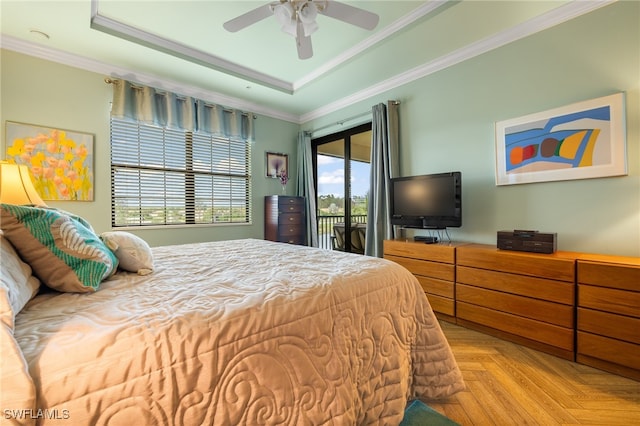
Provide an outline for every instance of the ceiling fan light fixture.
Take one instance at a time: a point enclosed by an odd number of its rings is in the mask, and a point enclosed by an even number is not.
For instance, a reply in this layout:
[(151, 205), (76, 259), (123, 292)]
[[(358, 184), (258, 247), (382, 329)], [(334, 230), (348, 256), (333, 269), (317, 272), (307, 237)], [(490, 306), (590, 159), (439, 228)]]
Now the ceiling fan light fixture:
[(374, 29), (379, 21), (379, 16), (366, 10), (337, 1), (321, 0), (271, 0), (271, 2), (251, 10), (224, 23), (222, 27), (231, 32), (235, 32), (273, 15), (280, 25), (283, 32), (295, 37), (299, 59), (305, 59), (312, 57), (313, 53), (310, 35), (318, 30), (319, 26), (316, 20), (319, 14), (368, 30)]
[(297, 15), (300, 22), (302, 23), (304, 31), (304, 35), (308, 37), (319, 29), (318, 25), (316, 21), (318, 14), (318, 10), (316, 5), (311, 1), (307, 1), (300, 5), (299, 7)]
[(297, 35), (297, 26), (295, 21), (291, 21), (291, 22), (284, 25), (282, 25), (281, 30), (286, 33), (294, 37), (298, 36)]
[(315, 4), (311, 1), (307, 1), (299, 6), (298, 13), (299, 18), (301, 22), (306, 23), (310, 23), (315, 22), (318, 14), (318, 10)]
[(316, 22), (312, 22), (308, 24), (302, 23), (304, 34), (307, 37), (317, 31), (319, 27), (318, 26)]
[(296, 13), (291, 3), (287, 2), (285, 3), (281, 3), (275, 6), (274, 7), (273, 12), (274, 16), (281, 25), (282, 31), (295, 37), (297, 33), (296, 30)]

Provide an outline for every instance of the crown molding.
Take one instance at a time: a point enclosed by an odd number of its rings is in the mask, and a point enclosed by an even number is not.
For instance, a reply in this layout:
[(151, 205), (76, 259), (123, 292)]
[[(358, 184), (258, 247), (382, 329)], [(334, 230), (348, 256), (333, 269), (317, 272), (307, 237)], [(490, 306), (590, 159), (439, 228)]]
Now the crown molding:
[(0, 46), (5, 49), (57, 63), (109, 76), (113, 78), (122, 78), (142, 84), (149, 85), (162, 89), (205, 100), (228, 107), (249, 111), (253, 113), (294, 123), (299, 124), (299, 116), (270, 108), (242, 99), (232, 97), (213, 91), (205, 90), (199, 87), (186, 85), (182, 83), (168, 80), (158, 76), (120, 67), (48, 47), (3, 34), (0, 39)]
[(526, 37), (563, 23), (613, 3), (619, 0), (607, 0), (585, 1), (575, 0), (529, 20), (523, 23), (471, 44), (381, 82), (310, 112), (300, 115), (300, 124), (314, 120), (339, 110), (427, 76)]
[(374, 35), (357, 44), (302, 78), (293, 82), (285, 81), (251, 68), (245, 67), (222, 58), (185, 45), (147, 32), (112, 18), (100, 14), (99, 7), (100, 0), (91, 0), (91, 14), (90, 27), (94, 29), (143, 46), (168, 54), (193, 63), (265, 86), (291, 95), (301, 88), (341, 65), (421, 18), (433, 12), (442, 6), (455, 0), (430, 0)]
[(304, 124), (411, 82), (460, 63), (528, 36), (552, 27), (613, 3), (618, 0), (603, 0), (585, 1), (575, 0), (521, 24), (469, 45), (357, 92), (302, 115), (292, 114), (219, 93), (165, 79), (157, 76), (119, 67), (84, 57), (5, 35), (0, 38), (0, 47), (50, 61), (118, 78), (122, 77), (144, 84), (157, 86), (161, 81), (160, 88), (195, 97), (230, 107), (239, 109), (297, 124)]
[(226, 60), (222, 58), (185, 45), (147, 32), (111, 18), (101, 15), (98, 10), (98, 0), (92, 0), (92, 14), (90, 22), (91, 28), (117, 37), (196, 64), (259, 84), (289, 94), (293, 94), (293, 85), (288, 82)]

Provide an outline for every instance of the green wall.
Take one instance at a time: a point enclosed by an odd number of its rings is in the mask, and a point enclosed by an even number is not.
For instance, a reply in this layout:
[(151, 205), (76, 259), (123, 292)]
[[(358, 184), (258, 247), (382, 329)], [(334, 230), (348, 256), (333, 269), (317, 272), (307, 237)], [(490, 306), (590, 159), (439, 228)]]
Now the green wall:
[[(401, 148), (401, 169), (403, 175), (459, 170), (463, 172), (463, 227), (451, 230), (452, 239), (494, 244), (497, 230), (530, 229), (558, 233), (559, 249), (564, 250), (640, 256), (640, 12), (640, 2), (622, 1), (420, 79), (303, 125), (305, 129), (319, 128), (369, 110), (373, 104), (391, 99), (400, 100)], [(628, 176), (495, 187), (494, 122), (611, 94), (626, 92)], [(102, 75), (2, 50), (0, 59), (2, 76), (0, 122), (17, 121), (95, 133), (95, 202), (59, 202), (50, 204), (86, 217), (99, 232), (110, 229), (109, 116), (110, 86), (104, 83)], [(264, 152), (271, 151), (290, 153), (290, 166), (295, 164), (295, 142), (299, 125), (260, 116), (256, 121), (258, 140), (253, 147), (253, 224), (136, 231), (151, 244), (157, 245), (263, 236), (263, 196), (281, 191), (277, 181), (264, 178)], [(287, 191), (293, 193), (295, 179), (293, 175)]]
[[(400, 100), (401, 173), (411, 175), (460, 170), (463, 176), (463, 227), (451, 229), (452, 239), (491, 244), (495, 244), (497, 230), (530, 229), (558, 233), (558, 245), (561, 250), (640, 256), (640, 2), (618, 2), (558, 26), (528, 37), (387, 92), (347, 109), (302, 125), (307, 129), (319, 128), (369, 109), (373, 104), (391, 99)], [(607, 95), (626, 92), (628, 176), (501, 186), (495, 186), (494, 122), (500, 121)]]
[[(47, 202), (50, 206), (60, 208), (77, 214), (87, 219), (99, 233), (110, 229), (110, 160), (109, 115), (112, 93), (111, 86), (105, 83), (103, 75), (74, 68), (6, 50), (1, 50), (1, 100), (0, 121), (2, 125), (2, 159), (6, 150), (4, 121), (14, 121), (85, 132), (94, 134), (94, 184), (95, 202)], [(263, 195), (282, 193), (278, 180), (264, 178), (265, 151), (290, 153), (290, 164), (295, 166), (295, 155), (298, 125), (258, 115), (255, 125), (258, 137), (252, 148), (252, 179), (253, 223), (249, 225), (224, 225), (134, 230), (152, 246), (193, 242), (247, 238), (263, 238)], [(295, 175), (292, 171), (292, 181), (287, 187), (288, 194), (295, 192)]]

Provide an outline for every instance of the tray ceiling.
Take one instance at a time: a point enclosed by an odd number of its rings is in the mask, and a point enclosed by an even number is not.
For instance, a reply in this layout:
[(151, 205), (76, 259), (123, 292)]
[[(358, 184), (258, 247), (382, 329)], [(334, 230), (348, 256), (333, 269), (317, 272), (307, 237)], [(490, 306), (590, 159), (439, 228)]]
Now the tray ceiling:
[(298, 60), (294, 39), (281, 31), (275, 18), (268, 18), (236, 33), (227, 32), (222, 26), (224, 22), (265, 3), (258, 1), (166, 1), (79, 0), (71, 1), (23, 1), (3, 0), (0, 4), (2, 47), (100, 72), (113, 77), (121, 77), (211, 99), (221, 103), (296, 122), (304, 122), (456, 63), (606, 5), (611, 2), (527, 1), (348, 1), (344, 2), (378, 14), (381, 20), (375, 30), (367, 31), (325, 16), (318, 16), (319, 30), (312, 35), (314, 56), (306, 60)]

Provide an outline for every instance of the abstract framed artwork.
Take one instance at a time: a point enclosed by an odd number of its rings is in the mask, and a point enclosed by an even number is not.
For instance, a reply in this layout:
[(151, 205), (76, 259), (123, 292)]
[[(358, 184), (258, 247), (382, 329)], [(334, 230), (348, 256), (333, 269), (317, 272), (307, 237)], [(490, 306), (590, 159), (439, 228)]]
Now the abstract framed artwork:
[(623, 93), (611, 95), (496, 123), (495, 128), (496, 160), (496, 185), (506, 185), (539, 182), (627, 175), (625, 108), (625, 98)]
[(7, 121), (5, 130), (6, 150), (7, 160), (13, 163), (26, 165), (31, 172), (35, 188), (43, 200), (68, 201), (93, 201), (94, 197), (93, 153), (94, 143), (94, 138), (93, 134), (35, 125)]
[(283, 172), (288, 173), (288, 154), (270, 152), (266, 152), (266, 177), (271, 178), (280, 178)]

